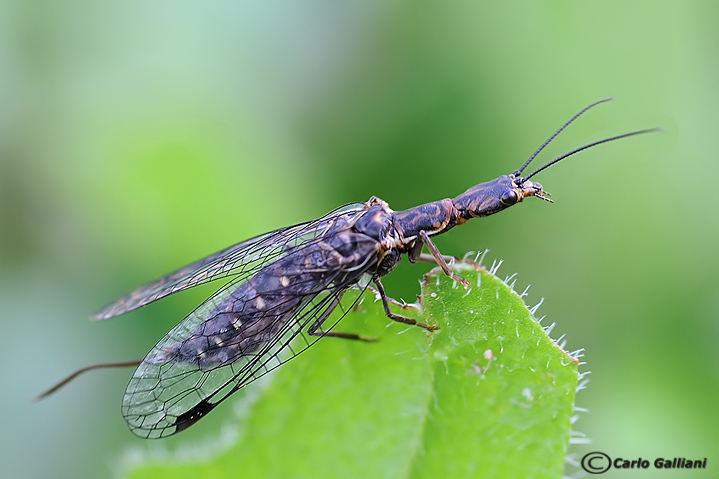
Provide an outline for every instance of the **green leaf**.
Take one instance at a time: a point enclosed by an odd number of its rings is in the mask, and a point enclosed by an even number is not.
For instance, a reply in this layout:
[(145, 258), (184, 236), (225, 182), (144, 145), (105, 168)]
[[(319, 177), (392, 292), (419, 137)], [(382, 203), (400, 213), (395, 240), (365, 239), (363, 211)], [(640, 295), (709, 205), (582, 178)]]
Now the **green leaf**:
[[(144, 454), (127, 467), (129, 477), (160, 479), (237, 477), (260, 478), (368, 478), (506, 477), (529, 478), (560, 478), (564, 465), (577, 378), (576, 361), (549, 339), (517, 294), (501, 280), (475, 265), (457, 265), (459, 273), (473, 284), (466, 290), (440, 272), (427, 274), (422, 285), (422, 320), (442, 328), (434, 333), (387, 320), (379, 303), (373, 303), (368, 294), (361, 306), (349, 312), (336, 329), (380, 337), (380, 342), (373, 343), (327, 338), (277, 371), (266, 385), (254, 383), (238, 403), (246, 412), (239, 419), (229, 407), (220, 407), (213, 415), (225, 414), (224, 423), (232, 423), (230, 438), (201, 448), (209, 452), (198, 458), (197, 445), (182, 444), (174, 455)], [(413, 311), (404, 309), (401, 314), (412, 315)]]
[(434, 403), (428, 409), (428, 420), (425, 426), (422, 454), (417, 454), (410, 477), (457, 477), (556, 478), (561, 476), (570, 432), (570, 421), (577, 382), (576, 361), (549, 339), (517, 294), (501, 280), (483, 270), (473, 271), (465, 267), (461, 274), (475, 285), (466, 291), (443, 275), (432, 275), (423, 289), (423, 309), (429, 322), (442, 328), (432, 342)]

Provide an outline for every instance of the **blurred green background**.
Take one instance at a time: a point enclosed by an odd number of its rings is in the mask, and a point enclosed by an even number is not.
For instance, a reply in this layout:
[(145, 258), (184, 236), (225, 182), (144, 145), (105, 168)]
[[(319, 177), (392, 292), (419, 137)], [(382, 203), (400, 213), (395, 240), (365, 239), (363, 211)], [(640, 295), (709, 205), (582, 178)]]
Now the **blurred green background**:
[[(87, 316), (136, 285), (230, 244), (271, 229), (317, 217), (340, 205), (378, 195), (397, 210), (458, 194), (474, 184), (513, 171), (559, 125), (589, 102), (614, 94), (615, 101), (596, 108), (556, 140), (541, 159), (608, 135), (660, 125), (666, 132), (598, 146), (537, 176), (557, 204), (533, 200), (494, 217), (473, 221), (436, 240), (445, 255), (490, 248), (489, 258), (503, 258), (502, 274), (520, 273), (518, 284), (531, 284), (529, 303), (546, 298), (539, 312), (556, 323), (555, 336), (567, 333), (569, 350), (585, 347), (591, 382), (578, 396), (578, 405), (591, 410), (574, 425), (594, 442), (571, 447), (576, 456), (595, 449), (616, 457), (709, 457), (709, 467), (717, 474), (719, 296), (716, 291), (718, 221), (714, 182), (719, 154), (716, 133), (719, 122), (719, 4), (710, 1), (500, 2), (299, 2), (45, 2), (0, 0), (0, 320), (3, 327), (0, 463), (2, 477), (105, 477), (116, 471), (129, 449), (164, 449), (173, 442), (144, 442), (129, 434), (118, 408), (130, 371), (107, 371), (86, 376), (48, 400), (33, 404), (30, 398), (72, 370), (89, 363), (138, 358), (212, 289), (195, 290), (110, 322), (90, 323)], [(412, 300), (425, 267), (403, 264), (384, 283), (390, 295)], [(178, 437), (185, 442), (216, 436), (233, 413), (231, 406)]]

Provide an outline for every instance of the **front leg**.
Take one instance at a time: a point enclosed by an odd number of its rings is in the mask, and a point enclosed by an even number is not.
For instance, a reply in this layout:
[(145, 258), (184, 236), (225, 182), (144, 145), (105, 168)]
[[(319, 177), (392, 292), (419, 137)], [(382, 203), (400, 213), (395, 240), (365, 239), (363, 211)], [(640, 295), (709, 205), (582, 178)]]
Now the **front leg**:
[[(418, 234), (418, 238), (422, 241), (417, 241), (412, 247), (409, 252), (409, 258), (410, 262), (422, 261), (434, 263), (440, 267), (444, 273), (455, 281), (461, 284), (466, 288), (470, 287), (470, 282), (452, 272), (449, 267), (445, 258), (449, 259), (451, 261), (457, 258), (451, 257), (446, 257), (441, 254), (436, 246), (431, 240), (428, 234), (422, 229)], [(426, 245), (431, 254), (431, 256), (421, 254), (422, 244)]]

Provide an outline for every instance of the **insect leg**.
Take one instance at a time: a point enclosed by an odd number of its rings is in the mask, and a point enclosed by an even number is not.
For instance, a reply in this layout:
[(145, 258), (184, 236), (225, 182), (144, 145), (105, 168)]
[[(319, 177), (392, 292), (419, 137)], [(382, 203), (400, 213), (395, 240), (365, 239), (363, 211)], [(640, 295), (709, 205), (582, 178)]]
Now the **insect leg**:
[[(402, 309), (409, 309), (420, 310), (418, 303), (408, 303), (403, 300), (399, 301), (391, 297), (387, 296), (387, 301), (392, 304)], [(378, 290), (370, 286), (367, 286), (367, 289), (375, 296), (376, 300), (381, 300), (382, 296)], [(434, 263), (433, 259), (431, 262)]]
[(389, 319), (406, 324), (418, 326), (432, 332), (440, 328), (437, 326), (430, 326), (425, 323), (419, 322), (415, 319), (392, 313), (389, 309), (389, 302), (383, 286), (380, 281), (379, 277), (374, 276), (373, 281), (377, 287), (377, 290), (382, 301), (385, 314)]
[[(415, 258), (415, 262), (420, 261), (418, 262), (423, 262), (432, 264), (437, 265), (437, 262), (433, 255), (424, 253), (422, 253)], [(461, 260), (455, 256), (447, 255), (442, 255), (443, 260), (449, 265), (459, 261)]]
[[(422, 247), (424, 243), (422, 241), (418, 241), (412, 248), (408, 253), (408, 259), (410, 263), (414, 263), (418, 261), (438, 265), (437, 261), (433, 255), (431, 254), (422, 253)], [(452, 264), (456, 262), (461, 260), (455, 256), (447, 255), (441, 255), (442, 259), (448, 264)]]
[(419, 231), (419, 236), (429, 250), (436, 263), (443, 271), (447, 276), (460, 283), (466, 288), (470, 286), (470, 282), (458, 276), (451, 271), (444, 258), (431, 240), (429, 236), (424, 230)]
[(341, 332), (337, 331), (319, 329), (322, 324), (339, 304), (344, 293), (341, 293), (332, 300), (332, 302), (318, 318), (310, 325), (307, 331), (311, 336), (324, 336), (344, 338), (344, 339), (359, 340), (369, 342), (373, 342), (378, 340), (379, 338), (363, 336), (358, 334)]

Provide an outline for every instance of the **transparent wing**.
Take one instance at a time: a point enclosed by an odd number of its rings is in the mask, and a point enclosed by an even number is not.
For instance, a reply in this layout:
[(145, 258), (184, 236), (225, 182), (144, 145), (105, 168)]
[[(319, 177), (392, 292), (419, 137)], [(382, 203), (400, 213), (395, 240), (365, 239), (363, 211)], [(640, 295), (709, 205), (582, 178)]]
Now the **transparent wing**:
[(184, 267), (176, 271), (134, 290), (105, 307), (92, 316), (96, 319), (107, 319), (128, 312), (177, 292), (221, 278), (234, 277), (240, 280), (250, 277), (257, 271), (292, 250), (316, 238), (329, 228), (339, 218), (345, 218), (363, 210), (366, 206), (362, 203), (353, 203), (339, 208), (318, 219), (273, 231), (250, 239), (232, 246)]
[[(150, 352), (136, 371), (129, 383), (123, 399), (122, 412), (131, 430), (140, 437), (149, 438), (164, 437), (183, 430), (196, 422), (234, 392), (299, 354), (313, 344), (320, 337), (308, 335), (307, 328), (316, 329), (331, 315), (349, 285), (355, 283), (362, 273), (358, 272), (337, 282), (337, 275), (328, 277), (328, 282), (317, 291), (304, 296), (277, 297), (260, 315), (249, 321), (251, 307), (256, 298), (239, 301), (234, 298), (242, 280), (235, 279), (218, 291), (166, 335)], [(232, 318), (237, 318), (236, 314), (224, 318), (229, 303), (235, 311), (245, 311), (241, 321), (248, 321), (233, 328)], [(343, 312), (330, 322), (329, 330), (344, 316)]]

